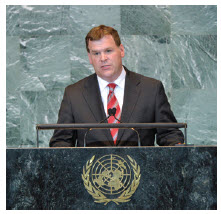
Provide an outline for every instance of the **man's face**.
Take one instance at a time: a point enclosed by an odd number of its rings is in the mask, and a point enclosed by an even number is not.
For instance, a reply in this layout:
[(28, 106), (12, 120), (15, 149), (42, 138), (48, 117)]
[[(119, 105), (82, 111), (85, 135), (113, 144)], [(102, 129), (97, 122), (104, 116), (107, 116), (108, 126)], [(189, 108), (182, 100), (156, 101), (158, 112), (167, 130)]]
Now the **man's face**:
[(109, 82), (112, 82), (118, 78), (121, 73), (122, 69), (122, 59), (124, 56), (124, 48), (122, 44), (118, 47), (115, 43), (114, 39), (111, 35), (107, 35), (102, 38), (102, 39), (94, 41), (89, 41), (88, 47), (90, 51), (88, 54), (90, 64), (92, 64), (94, 68), (97, 75), (101, 78)]

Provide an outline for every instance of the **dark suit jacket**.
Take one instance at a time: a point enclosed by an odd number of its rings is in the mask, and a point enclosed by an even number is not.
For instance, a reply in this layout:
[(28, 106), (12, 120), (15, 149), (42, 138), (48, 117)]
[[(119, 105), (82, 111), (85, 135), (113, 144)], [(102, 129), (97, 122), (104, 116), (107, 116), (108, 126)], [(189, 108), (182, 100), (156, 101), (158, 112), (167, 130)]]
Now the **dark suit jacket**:
[[(126, 74), (124, 98), (121, 117), (121, 121), (125, 123), (146, 123), (163, 122), (168, 123), (173, 122), (177, 122), (172, 112), (165, 93), (164, 88), (161, 82), (130, 71), (125, 68)], [(66, 88), (59, 112), (58, 123), (98, 123), (106, 117), (103, 106), (96, 74), (93, 74)], [(157, 143), (162, 146), (172, 145), (179, 142), (183, 143), (183, 135), (180, 130), (172, 128), (168, 129), (142, 129), (138, 130), (140, 135), (141, 145), (144, 146), (154, 146), (155, 134), (157, 134)], [(82, 129), (83, 130), (55, 130), (50, 142), (50, 147), (68, 147), (75, 146), (75, 142), (77, 138), (77, 146), (83, 146), (83, 141), (86, 130)], [(89, 132), (87, 136), (87, 146), (91, 147), (96, 146), (114, 146), (111, 134), (109, 129), (97, 129)], [(117, 146), (137, 146), (137, 137), (136, 132), (131, 130), (119, 129), (117, 141)]]

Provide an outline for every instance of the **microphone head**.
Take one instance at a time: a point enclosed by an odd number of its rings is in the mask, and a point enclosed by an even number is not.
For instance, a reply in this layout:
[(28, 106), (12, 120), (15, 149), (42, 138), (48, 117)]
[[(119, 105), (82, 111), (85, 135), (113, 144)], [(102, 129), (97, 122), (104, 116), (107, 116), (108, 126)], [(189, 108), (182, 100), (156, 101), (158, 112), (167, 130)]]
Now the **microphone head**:
[(113, 117), (116, 113), (116, 108), (112, 108), (112, 111)]
[(109, 107), (108, 112), (109, 116), (112, 116), (112, 109), (110, 108)]
[(113, 109), (109, 108), (108, 111), (109, 116), (114, 116), (116, 113), (116, 108), (111, 108)]

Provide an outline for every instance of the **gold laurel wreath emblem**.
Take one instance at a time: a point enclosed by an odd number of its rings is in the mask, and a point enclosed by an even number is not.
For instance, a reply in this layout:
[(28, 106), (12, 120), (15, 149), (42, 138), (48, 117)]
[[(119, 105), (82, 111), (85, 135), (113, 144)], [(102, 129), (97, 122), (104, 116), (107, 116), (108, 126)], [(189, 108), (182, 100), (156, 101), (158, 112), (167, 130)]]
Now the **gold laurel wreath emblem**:
[(82, 178), (84, 182), (84, 185), (89, 194), (94, 198), (96, 203), (104, 203), (104, 205), (108, 205), (107, 204), (112, 201), (119, 205), (120, 201), (122, 203), (127, 202), (131, 200), (130, 198), (134, 193), (139, 185), (140, 180), (141, 176), (140, 171), (140, 166), (136, 163), (137, 162), (128, 155), (127, 156), (133, 169), (134, 175), (134, 179), (128, 189), (123, 192), (120, 196), (114, 199), (110, 199), (108, 198), (98, 190), (94, 188), (89, 179), (90, 178), (89, 174), (95, 157), (95, 154), (91, 159), (87, 161), (86, 165), (83, 167), (83, 171)]

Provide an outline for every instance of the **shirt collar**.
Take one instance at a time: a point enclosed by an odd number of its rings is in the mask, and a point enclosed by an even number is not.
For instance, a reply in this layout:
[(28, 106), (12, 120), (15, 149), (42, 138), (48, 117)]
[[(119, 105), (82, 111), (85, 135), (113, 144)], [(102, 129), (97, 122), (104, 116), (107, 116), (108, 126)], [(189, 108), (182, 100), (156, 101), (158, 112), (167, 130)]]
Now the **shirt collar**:
[[(126, 73), (123, 66), (122, 67), (122, 71), (120, 75), (113, 83), (114, 83), (121, 88), (124, 89), (125, 81)], [(97, 77), (99, 84), (101, 92), (102, 91), (106, 88), (109, 83), (109, 82), (106, 81), (98, 76)]]

